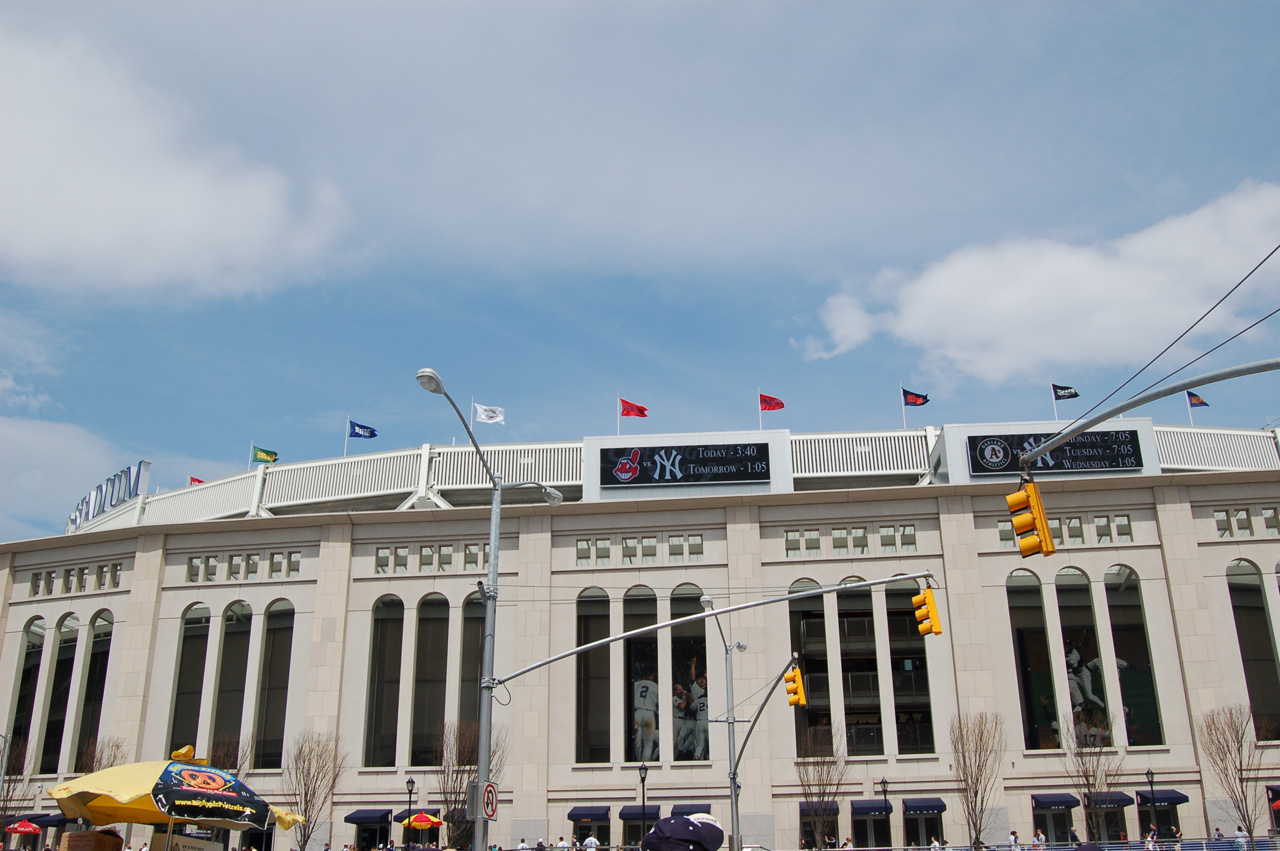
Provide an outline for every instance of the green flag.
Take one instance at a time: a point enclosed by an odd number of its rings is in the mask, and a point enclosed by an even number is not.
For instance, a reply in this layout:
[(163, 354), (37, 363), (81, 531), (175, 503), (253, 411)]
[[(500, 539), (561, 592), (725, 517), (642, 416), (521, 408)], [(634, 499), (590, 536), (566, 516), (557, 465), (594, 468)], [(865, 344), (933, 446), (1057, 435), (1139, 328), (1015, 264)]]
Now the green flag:
[(273, 463), (277, 460), (278, 456), (277, 452), (254, 446), (251, 462), (258, 462)]

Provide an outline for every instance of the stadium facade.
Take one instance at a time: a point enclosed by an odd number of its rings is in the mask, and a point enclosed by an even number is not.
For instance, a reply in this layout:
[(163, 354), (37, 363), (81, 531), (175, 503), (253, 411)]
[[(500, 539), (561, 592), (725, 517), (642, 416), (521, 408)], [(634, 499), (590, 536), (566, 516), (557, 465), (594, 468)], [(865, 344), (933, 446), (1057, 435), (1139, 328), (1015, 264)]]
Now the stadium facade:
[[(496, 672), (499, 677), (591, 641), (692, 614), (802, 589), (865, 580), (891, 581), (743, 611), (613, 643), (506, 682), (497, 692), (496, 725), (507, 733), (499, 813), (490, 838), (500, 845), (593, 833), (605, 844), (635, 842), (642, 820), (703, 809), (729, 824), (725, 659), (732, 665), (738, 718), (750, 717), (793, 652), (804, 670), (809, 705), (792, 709), (781, 693), (768, 700), (740, 767), (743, 841), (788, 849), (807, 841), (799, 766), (810, 754), (841, 753), (849, 769), (838, 794), (838, 835), (861, 847), (967, 843), (948, 731), (957, 712), (1001, 715), (1007, 740), (987, 842), (1040, 828), (1055, 842), (1084, 827), (1079, 796), (1064, 767), (1063, 722), (1122, 760), (1105, 802), (1108, 838), (1139, 835), (1152, 819), (1197, 837), (1237, 823), (1208, 765), (1195, 722), (1217, 705), (1252, 704), (1256, 717), (1280, 712), (1275, 623), (1280, 615), (1280, 463), (1275, 432), (1164, 427), (1126, 418), (1096, 428), (1037, 467), (1058, 551), (1050, 558), (1020, 559), (1004, 497), (1017, 487), (1012, 457), (1058, 424), (1018, 423), (833, 434), (768, 431), (589, 438), (574, 443), (486, 446), (486, 456), (506, 481), (538, 480), (565, 493), (562, 506), (542, 505), (535, 491), (510, 491), (502, 514)], [(351, 765), (316, 841), (373, 845), (401, 837), (389, 818), (407, 807), (406, 779), (417, 783), (413, 810), (449, 807), (437, 783), (451, 736), (476, 718), (490, 483), (471, 448), (429, 446), (307, 463), (264, 465), (246, 474), (147, 496), (144, 463), (108, 479), (74, 508), (66, 535), (0, 545), (0, 682), (4, 728), (39, 790), (82, 769), (97, 743), (114, 742), (130, 760), (157, 759), (188, 743), (200, 754), (243, 752), (251, 786), (275, 799), (290, 741), (305, 729), (339, 733)], [(923, 571), (932, 574), (944, 626), (941, 637), (919, 637), (911, 602)], [(1280, 782), (1280, 743), (1266, 748), (1261, 787)], [(51, 811), (53, 803), (39, 792), (11, 808)], [(272, 836), (231, 837), (230, 845), (270, 846)]]

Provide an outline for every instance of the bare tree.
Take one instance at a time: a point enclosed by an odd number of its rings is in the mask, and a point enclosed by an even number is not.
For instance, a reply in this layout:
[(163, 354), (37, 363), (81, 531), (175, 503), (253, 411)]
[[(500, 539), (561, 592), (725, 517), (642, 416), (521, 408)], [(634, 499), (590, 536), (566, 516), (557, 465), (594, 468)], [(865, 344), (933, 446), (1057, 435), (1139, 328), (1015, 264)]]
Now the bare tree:
[(953, 718), (950, 728), (950, 738), (953, 755), (953, 772), (960, 789), (962, 807), (969, 834), (969, 845), (974, 846), (982, 839), (988, 810), (999, 786), (999, 768), (1005, 749), (1005, 731), (1003, 717), (995, 713), (979, 712), (975, 713), (959, 713)]
[(76, 771), (80, 773), (89, 773), (126, 763), (130, 757), (123, 737), (110, 736), (104, 738), (92, 737), (87, 740), (77, 756)]
[[(10, 816), (21, 812), (32, 804), (36, 788), (31, 779), (34, 766), (34, 754), (29, 764), (27, 757), (27, 744), (24, 738), (16, 738), (10, 742), (7, 763), (0, 779), (0, 825), (4, 824)], [(10, 836), (7, 832), (0, 832), (3, 838), (1, 847), (9, 848)]]
[(846, 780), (848, 769), (843, 747), (835, 741), (829, 728), (808, 729), (799, 744), (796, 771), (807, 813), (805, 820), (813, 834), (816, 848), (826, 847), (825, 839), (837, 833), (840, 794)]
[(1065, 772), (1082, 799), (1088, 837), (1091, 842), (1106, 842), (1103, 801), (1123, 770), (1124, 757), (1111, 744), (1111, 717), (1104, 712), (1087, 713), (1082, 711), (1063, 719), (1059, 730), (1064, 753), (1063, 760)]
[(1263, 715), (1255, 715), (1251, 707), (1243, 704), (1233, 704), (1209, 710), (1200, 720), (1198, 726), (1204, 754), (1208, 761), (1215, 779), (1225, 792), (1239, 823), (1247, 833), (1251, 843), (1265, 812), (1263, 789), (1258, 777), (1263, 755), (1257, 742), (1274, 738), (1274, 731)]
[(257, 737), (251, 733), (243, 736), (224, 734), (218, 737), (211, 743), (209, 755), (209, 765), (222, 769), (238, 777), (242, 777), (251, 769)]
[(295, 737), (284, 755), (281, 786), (293, 810), (305, 820), (294, 828), (298, 851), (305, 851), (319, 824), (330, 812), (337, 785), (348, 769), (348, 757), (337, 732), (321, 732), (310, 727)]
[[(457, 723), (445, 722), (442, 729), (439, 759), (440, 772), (436, 775), (438, 796), (443, 809), (442, 817), (447, 827), (447, 842), (450, 847), (460, 848), (470, 844), (475, 823), (466, 819), (465, 812), (468, 787), (479, 779), (477, 761), (479, 740), (478, 725), (474, 722)], [(506, 728), (496, 727), (492, 731), (490, 753), (490, 781), (498, 784), (504, 771), (509, 748), (509, 738)]]

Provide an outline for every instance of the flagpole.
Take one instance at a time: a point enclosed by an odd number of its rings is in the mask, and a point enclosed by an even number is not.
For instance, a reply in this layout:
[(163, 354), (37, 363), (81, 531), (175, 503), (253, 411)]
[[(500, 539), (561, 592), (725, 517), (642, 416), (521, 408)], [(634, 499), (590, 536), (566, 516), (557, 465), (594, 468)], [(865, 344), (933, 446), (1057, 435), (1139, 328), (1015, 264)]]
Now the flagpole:
[(474, 417), (475, 409), (475, 404), (474, 397), (471, 397), (470, 418), (470, 424), (473, 428), (475, 423)]
[(1192, 411), (1192, 407), (1190, 401), (1190, 397), (1189, 393), (1184, 393), (1184, 397), (1186, 401), (1188, 413), (1189, 420), (1191, 427), (1194, 427), (1194, 421)]
[(349, 413), (346, 418), (346, 428), (344, 434), (344, 447), (343, 458), (347, 457), (348, 445), (350, 433), (350, 422), (351, 424)]
[(617, 435), (620, 436), (621, 404), (620, 392), (618, 392), (616, 396), (616, 403), (615, 408), (617, 427)]
[(763, 412), (763, 406), (760, 402), (761, 389), (759, 386), (757, 387), (758, 403), (759, 431), (763, 430), (762, 416)]
[(902, 409), (903, 426), (904, 432), (907, 428), (906, 410), (905, 399), (905, 392), (901, 381), (899, 384), (900, 392), (899, 396)]
[(1051, 394), (1055, 422), (1059, 420), (1056, 406), (1057, 394), (1052, 381), (1052, 376), (1050, 376)]
[(252, 466), (254, 454), (254, 439), (251, 439), (251, 445), (250, 460), (247, 465), (246, 470), (248, 471), (252, 469)]

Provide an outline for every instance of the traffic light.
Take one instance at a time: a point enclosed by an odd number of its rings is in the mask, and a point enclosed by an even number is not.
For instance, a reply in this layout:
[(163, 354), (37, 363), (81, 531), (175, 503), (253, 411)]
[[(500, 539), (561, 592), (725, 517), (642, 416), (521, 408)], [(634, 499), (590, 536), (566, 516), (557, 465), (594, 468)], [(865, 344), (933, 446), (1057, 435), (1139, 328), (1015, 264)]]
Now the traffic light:
[(1053, 555), (1056, 551), (1045, 514), (1042, 499), (1037, 485), (1031, 480), (1024, 478), (1022, 489), (1007, 496), (1006, 500), (1010, 511), (1013, 515), (1013, 531), (1018, 540), (1018, 546), (1023, 558), (1039, 553), (1045, 556)]
[(931, 634), (938, 635), (942, 634), (942, 630), (934, 596), (932, 588), (926, 587), (922, 593), (912, 597), (912, 603), (916, 608), (915, 616), (918, 623), (919, 634), (923, 636)]
[(798, 667), (794, 667), (785, 674), (783, 678), (786, 684), (786, 689), (789, 704), (793, 706), (807, 706), (807, 700), (803, 684), (801, 671)]

